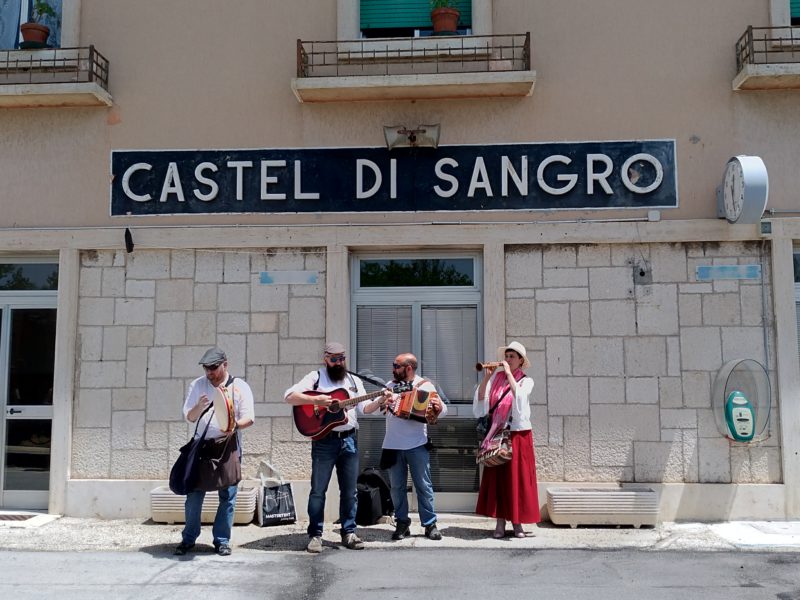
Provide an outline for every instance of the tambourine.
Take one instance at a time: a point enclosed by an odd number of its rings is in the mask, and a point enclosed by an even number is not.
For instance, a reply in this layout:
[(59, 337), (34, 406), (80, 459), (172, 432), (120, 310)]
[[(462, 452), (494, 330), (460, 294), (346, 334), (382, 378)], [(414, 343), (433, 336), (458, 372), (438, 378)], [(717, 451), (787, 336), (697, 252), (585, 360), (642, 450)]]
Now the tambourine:
[[(214, 387), (211, 399), (213, 404), (214, 418), (220, 430), (226, 433), (233, 431), (235, 426), (235, 416), (233, 398), (229, 396), (227, 388), (221, 387)], [(232, 385), (231, 387), (231, 395), (232, 393)]]

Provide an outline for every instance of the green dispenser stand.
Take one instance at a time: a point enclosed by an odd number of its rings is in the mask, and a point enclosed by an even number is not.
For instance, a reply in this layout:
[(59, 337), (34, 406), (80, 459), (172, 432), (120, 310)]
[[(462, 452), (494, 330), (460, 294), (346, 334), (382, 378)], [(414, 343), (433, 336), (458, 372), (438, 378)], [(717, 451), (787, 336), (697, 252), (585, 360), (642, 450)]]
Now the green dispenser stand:
[(748, 399), (739, 391), (732, 391), (728, 396), (725, 403), (725, 418), (729, 433), (732, 438), (737, 441), (751, 441), (755, 432), (755, 415), (753, 407)]

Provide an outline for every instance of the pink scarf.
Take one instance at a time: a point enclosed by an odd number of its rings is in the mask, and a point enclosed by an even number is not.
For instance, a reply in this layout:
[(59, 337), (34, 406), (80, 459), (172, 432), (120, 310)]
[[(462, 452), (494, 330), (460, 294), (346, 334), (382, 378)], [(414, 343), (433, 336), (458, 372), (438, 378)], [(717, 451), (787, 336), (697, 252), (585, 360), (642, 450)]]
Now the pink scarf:
[[(489, 407), (497, 405), (493, 413), (491, 425), (481, 445), (482, 449), (486, 449), (494, 436), (505, 428), (508, 421), (511, 410), (513, 404), (514, 396), (510, 391), (510, 386), (504, 370), (498, 369), (492, 382), (489, 394)], [(517, 369), (511, 373), (518, 383), (525, 375), (521, 369)]]

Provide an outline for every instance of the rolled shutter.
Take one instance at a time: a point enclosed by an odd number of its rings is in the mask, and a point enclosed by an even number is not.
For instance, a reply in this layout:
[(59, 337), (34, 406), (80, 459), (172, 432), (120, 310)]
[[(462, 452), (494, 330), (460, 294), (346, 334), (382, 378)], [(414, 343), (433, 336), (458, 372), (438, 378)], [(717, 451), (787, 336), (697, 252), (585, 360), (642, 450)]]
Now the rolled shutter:
[[(430, 0), (361, 0), (360, 7), (360, 26), (362, 30), (390, 28), (431, 28), (430, 15), (431, 11)], [(457, 0), (457, 7), (461, 13), (460, 20), (460, 26), (471, 26), (471, 0)]]

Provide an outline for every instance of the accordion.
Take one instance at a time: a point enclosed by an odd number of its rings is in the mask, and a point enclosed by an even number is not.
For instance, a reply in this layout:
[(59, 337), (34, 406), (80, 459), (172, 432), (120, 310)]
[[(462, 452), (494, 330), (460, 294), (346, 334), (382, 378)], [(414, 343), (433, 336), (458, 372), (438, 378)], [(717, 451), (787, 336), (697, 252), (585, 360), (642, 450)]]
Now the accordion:
[(437, 419), (437, 415), (432, 408), (430, 404), (431, 400), (439, 395), (435, 391), (429, 392), (415, 388), (410, 391), (401, 394), (392, 411), (395, 416), (402, 419), (408, 419), (431, 424), (435, 423)]

